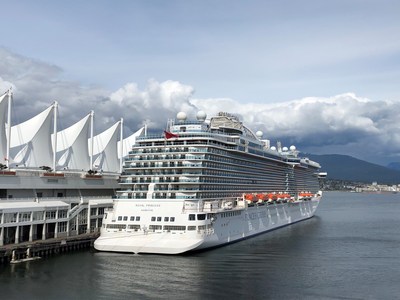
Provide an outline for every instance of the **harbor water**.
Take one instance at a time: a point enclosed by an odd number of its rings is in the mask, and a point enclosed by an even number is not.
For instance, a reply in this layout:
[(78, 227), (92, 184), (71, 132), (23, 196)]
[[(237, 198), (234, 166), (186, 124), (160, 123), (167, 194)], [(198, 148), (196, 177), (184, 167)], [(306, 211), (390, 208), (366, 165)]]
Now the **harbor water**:
[(2, 299), (229, 299), (400, 299), (400, 194), (379, 194), (326, 192), (315, 216), (311, 219), (236, 243), (208, 251), (177, 256), (120, 254), (82, 251), (52, 256), (40, 260), (14, 265), (0, 266), (0, 290)]

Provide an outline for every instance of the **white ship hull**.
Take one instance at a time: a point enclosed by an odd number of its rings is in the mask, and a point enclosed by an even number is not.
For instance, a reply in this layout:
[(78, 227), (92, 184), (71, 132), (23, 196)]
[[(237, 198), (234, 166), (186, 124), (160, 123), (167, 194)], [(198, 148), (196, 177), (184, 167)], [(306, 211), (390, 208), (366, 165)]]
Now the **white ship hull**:
[[(129, 230), (128, 222), (125, 230), (110, 230), (102, 227), (101, 235), (94, 243), (94, 248), (101, 251), (143, 253), (176, 254), (215, 247), (230, 243), (301, 221), (312, 217), (320, 201), (320, 195), (308, 201), (299, 201), (291, 203), (268, 204), (245, 207), (237, 209), (216, 211), (207, 214), (207, 218), (212, 215), (212, 220), (196, 221), (198, 220), (188, 221), (189, 212), (185, 211), (175, 220), (175, 224), (184, 224), (185, 230), (149, 230), (146, 224), (142, 225), (140, 230)], [(168, 215), (168, 210), (174, 209), (172, 203), (163, 203), (167, 198), (156, 203), (152, 203), (150, 207), (146, 207), (146, 201), (138, 202), (134, 205), (131, 200), (129, 205), (122, 203), (116, 204), (116, 210), (120, 209), (129, 216), (129, 206), (136, 207), (143, 205), (142, 217), (153, 215)], [(159, 227), (163, 229), (166, 223), (161, 221)], [(189, 227), (196, 229), (189, 231)]]

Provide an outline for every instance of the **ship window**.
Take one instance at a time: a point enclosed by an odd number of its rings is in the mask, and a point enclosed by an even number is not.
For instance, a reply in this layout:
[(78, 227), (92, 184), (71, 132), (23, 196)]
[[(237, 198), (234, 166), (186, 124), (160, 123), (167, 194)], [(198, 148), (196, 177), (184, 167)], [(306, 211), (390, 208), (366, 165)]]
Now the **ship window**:
[(157, 217), (157, 221), (160, 222), (162, 219), (162, 217)]
[(169, 217), (164, 217), (164, 221), (167, 222), (169, 221)]
[(164, 228), (164, 230), (171, 231), (171, 230), (180, 231), (184, 231), (186, 230), (186, 226), (179, 226), (169, 225), (165, 225)]
[(162, 226), (160, 225), (149, 225), (149, 230), (154, 230), (152, 231), (157, 230), (162, 230)]
[(206, 214), (198, 214), (197, 217), (198, 220), (205, 220), (206, 218)]
[(126, 225), (122, 224), (107, 224), (107, 228), (110, 229), (119, 229), (121, 232), (121, 230), (125, 230), (126, 229)]
[(175, 217), (170, 217), (170, 222), (174, 222), (175, 221)]
[(105, 219), (107, 219), (107, 213), (105, 213), (104, 218)]
[(132, 229), (136, 231), (140, 230), (140, 225), (134, 224), (136, 225), (128, 225), (128, 229)]
[(122, 216), (118, 216), (118, 221), (122, 221)]
[(136, 221), (140, 221), (140, 216), (136, 216)]
[(195, 220), (195, 214), (189, 214), (189, 220), (191, 221)]
[(133, 217), (132, 215), (130, 218), (130, 221), (134, 221), (135, 219), (134, 215)]
[(156, 219), (156, 217), (151, 217), (151, 221), (155, 221)]
[(196, 230), (196, 226), (189, 226), (187, 227), (189, 231), (191, 231)]
[(128, 220), (128, 217), (126, 216), (124, 216), (123, 220), (126, 221)]

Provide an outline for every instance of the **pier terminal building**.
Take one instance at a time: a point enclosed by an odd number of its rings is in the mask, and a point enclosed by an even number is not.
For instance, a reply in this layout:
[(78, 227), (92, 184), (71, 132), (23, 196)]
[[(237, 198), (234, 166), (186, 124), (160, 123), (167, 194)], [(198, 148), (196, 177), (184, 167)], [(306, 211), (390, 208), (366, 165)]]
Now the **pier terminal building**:
[(0, 96), (0, 246), (58, 238), (77, 236), (81, 234), (95, 232), (101, 227), (104, 210), (112, 205), (112, 197), (118, 187), (118, 181), (122, 167), (122, 160), (128, 153), (136, 138), (145, 129), (142, 128), (127, 138), (123, 138), (123, 123), (122, 119), (100, 134), (94, 135), (94, 112), (90, 112), (78, 122), (63, 130), (57, 129), (58, 103), (54, 103), (42, 112), (23, 123), (12, 125), (11, 118), (12, 92), (10, 90)]

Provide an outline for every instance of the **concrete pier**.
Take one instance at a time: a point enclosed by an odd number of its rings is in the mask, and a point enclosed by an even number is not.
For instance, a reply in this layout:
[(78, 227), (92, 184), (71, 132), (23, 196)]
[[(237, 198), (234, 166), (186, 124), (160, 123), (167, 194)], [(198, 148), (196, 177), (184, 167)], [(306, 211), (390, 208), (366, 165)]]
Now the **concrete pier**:
[(82, 234), (78, 236), (62, 238), (55, 238), (31, 242), (27, 242), (16, 244), (12, 244), (4, 246), (0, 246), (0, 264), (17, 263), (37, 259), (38, 257), (43, 258), (50, 256), (79, 250), (88, 249), (92, 247), (95, 240), (99, 235), (98, 233), (92, 233), (90, 234)]

